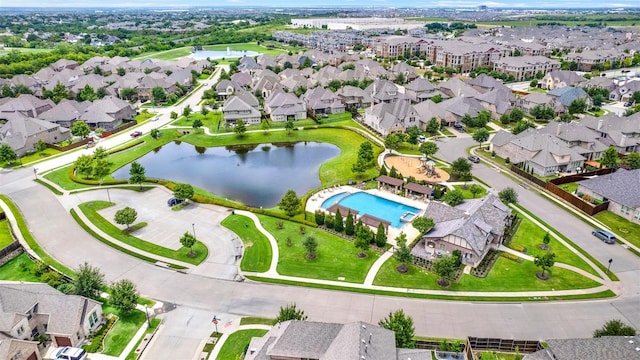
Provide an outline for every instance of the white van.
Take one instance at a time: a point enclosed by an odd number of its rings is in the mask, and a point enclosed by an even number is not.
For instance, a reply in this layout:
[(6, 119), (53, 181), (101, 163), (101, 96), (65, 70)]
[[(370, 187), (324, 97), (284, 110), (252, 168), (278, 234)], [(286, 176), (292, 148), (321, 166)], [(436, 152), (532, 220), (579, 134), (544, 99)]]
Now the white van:
[(69, 347), (63, 347), (57, 350), (54, 354), (53, 360), (87, 360), (87, 354), (85, 350), (80, 348)]

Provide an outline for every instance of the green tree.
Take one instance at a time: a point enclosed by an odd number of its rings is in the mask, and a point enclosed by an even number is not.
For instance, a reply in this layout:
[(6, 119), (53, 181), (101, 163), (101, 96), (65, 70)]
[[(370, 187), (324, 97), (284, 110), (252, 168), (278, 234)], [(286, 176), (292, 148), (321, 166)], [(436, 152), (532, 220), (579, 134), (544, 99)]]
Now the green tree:
[(124, 76), (126, 73), (126, 69), (122, 67), (118, 67), (117, 70), (117, 74), (120, 76)]
[(514, 108), (509, 114), (509, 118), (510, 122), (517, 122), (523, 119), (524, 118), (524, 114), (522, 110), (518, 108)]
[(70, 130), (72, 135), (80, 137), (83, 139), (87, 137), (90, 133), (90, 129), (88, 125), (83, 121), (77, 121), (72, 124), (72, 125)]
[(136, 89), (134, 88), (122, 88), (119, 93), (120, 94), (120, 98), (126, 100), (132, 100), (136, 98), (138, 94)]
[(490, 135), (489, 131), (485, 128), (483, 127), (474, 132), (472, 136), (473, 140), (479, 143), (480, 147), (481, 149), (482, 147), (482, 143), (488, 140), (488, 139)]
[(126, 225), (128, 231), (130, 225), (136, 221), (137, 217), (137, 211), (130, 207), (126, 207), (115, 212), (114, 219), (116, 223), (122, 225)]
[(106, 95), (107, 97), (108, 93), (107, 90), (103, 87), (99, 87), (96, 92), (96, 97), (99, 99), (103, 99)]
[(551, 240), (551, 238), (549, 232), (546, 232), (542, 240), (543, 242), (543, 246), (544, 250), (548, 250), (549, 248), (549, 244)]
[(358, 254), (359, 257), (366, 257), (366, 251), (370, 248), (370, 244), (373, 239), (374, 234), (372, 230), (367, 226), (363, 225), (360, 221), (358, 226), (356, 228), (356, 237), (354, 243), (355, 247), (361, 251)]
[(464, 197), (463, 192), (457, 189), (455, 190), (451, 190), (446, 192), (442, 199), (445, 203), (451, 206), (455, 206), (463, 202), (464, 201)]
[(443, 98), (441, 94), (438, 94), (434, 96), (431, 99), (431, 101), (437, 104), (438, 103), (442, 102), (443, 100)]
[(100, 292), (105, 285), (104, 276), (97, 267), (93, 267), (86, 262), (82, 266), (81, 264), (76, 274), (76, 279), (74, 280), (75, 294), (78, 295), (94, 299), (100, 299)]
[(129, 183), (135, 184), (139, 184), (141, 190), (142, 188), (142, 184), (146, 179), (145, 172), (145, 168), (140, 164), (136, 161), (133, 161), (130, 168), (129, 173), (130, 177), (129, 179)]
[(469, 188), (469, 190), (472, 194), (474, 199), (477, 195), (478, 195), (483, 192), (483, 188), (479, 185), (477, 184), (472, 184)]
[(86, 84), (80, 92), (78, 96), (80, 100), (85, 101), (89, 101), (91, 102), (97, 99), (97, 96), (94, 89), (88, 84)]
[(283, 197), (277, 206), (283, 211), (290, 217), (291, 217), (298, 213), (301, 203), (301, 202), (294, 190), (288, 190)]
[(434, 155), (439, 149), (436, 143), (431, 141), (426, 141), (420, 145), (419, 150), (422, 153), (428, 158)]
[(377, 228), (377, 230), (375, 236), (375, 241), (377, 247), (382, 248), (386, 245), (387, 240), (387, 236), (385, 232), (385, 228), (382, 222), (380, 222)]
[(373, 146), (370, 141), (366, 141), (362, 143), (361, 142), (360, 147), (358, 153), (358, 157), (360, 160), (361, 158), (365, 165), (366, 165), (370, 164), (374, 159), (374, 155)]
[(360, 178), (366, 171), (366, 167), (365, 163), (362, 158), (358, 158), (356, 162), (352, 165), (351, 171), (355, 174), (357, 178)]
[(182, 246), (188, 248), (189, 250), (188, 256), (191, 257), (195, 257), (196, 253), (192, 249), (196, 242), (196, 239), (194, 235), (186, 231), (180, 239), (180, 242)]
[(127, 314), (136, 308), (138, 300), (138, 294), (137, 289), (135, 285), (131, 280), (126, 279), (122, 279), (117, 281), (112, 284), (110, 297), (108, 302), (121, 311), (122, 313)]
[(170, 119), (174, 120), (177, 119), (178, 115), (175, 111), (172, 111), (170, 114)]
[(161, 87), (159, 86), (155, 86), (157, 87), (152, 88), (151, 95), (154, 103), (158, 104), (161, 103), (165, 102), (166, 100), (167, 95), (165, 90)]
[(159, 129), (155, 128), (150, 130), (150, 136), (154, 139), (155, 139), (159, 138), (161, 134)]
[(270, 127), (268, 122), (266, 121), (268, 120), (262, 120), (261, 123), (261, 129), (262, 129), (265, 136), (268, 135), (268, 131)]
[(5, 97), (7, 98), (12, 97), (16, 96), (15, 95), (13, 91), (9, 85), (5, 83), (2, 87), (1, 91), (0, 93), (1, 97)]
[(197, 130), (204, 125), (201, 119), (198, 118), (193, 121), (192, 126), (193, 129)]
[(602, 156), (600, 160), (601, 165), (605, 166), (608, 168), (616, 169), (618, 164), (618, 154), (616, 148), (612, 146), (611, 146), (605, 150), (602, 154)]
[(287, 132), (288, 135), (291, 135), (294, 128), (294, 121), (290, 119), (288, 120), (287, 120), (285, 124), (285, 128)]
[(412, 318), (404, 313), (405, 312), (401, 309), (391, 313), (391, 311), (387, 317), (379, 321), (378, 325), (395, 333), (395, 343), (397, 348), (415, 348), (415, 330)]
[(460, 178), (462, 174), (471, 172), (472, 166), (470, 162), (466, 159), (462, 157), (458, 158), (451, 164), (452, 174)]
[(15, 151), (8, 144), (4, 143), (0, 145), (0, 162), (3, 162), (10, 163), (16, 160), (17, 159), (17, 155)]
[(435, 136), (437, 134), (440, 127), (440, 123), (438, 121), (435, 117), (432, 117), (427, 123), (426, 128), (426, 132), (430, 134), (431, 136)]
[(535, 128), (535, 123), (532, 122), (527, 120), (520, 120), (515, 124), (511, 130), (511, 132), (515, 135), (516, 135), (524, 131), (529, 128)]
[(593, 334), (593, 338), (598, 338), (604, 336), (636, 336), (637, 332), (634, 328), (628, 325), (617, 319), (607, 321), (602, 328), (596, 329)]
[(355, 231), (354, 226), (355, 226), (354, 222), (354, 218), (353, 215), (349, 209), (346, 219), (345, 224), (345, 234), (350, 236), (354, 235)]
[(47, 144), (41, 139), (39, 139), (35, 145), (35, 147), (37, 152), (41, 152), (47, 149)]
[(625, 158), (625, 162), (629, 168), (633, 170), (636, 169), (640, 169), (640, 153), (636, 152), (632, 152)]
[[(93, 162), (94, 160), (92, 156), (88, 155), (80, 155), (74, 163), (76, 174), (82, 177), (87, 177), (91, 175), (93, 168)], [(0, 149), (1, 151), (1, 146)]]
[(112, 164), (104, 159), (97, 159), (93, 161), (93, 164), (92, 175), (96, 180), (97, 178), (102, 186), (103, 178), (110, 174), (110, 165)]
[(570, 114), (577, 114), (584, 113), (587, 109), (587, 103), (585, 99), (583, 98), (577, 98), (571, 102), (568, 108), (568, 110)]
[(317, 254), (316, 253), (318, 245), (318, 243), (316, 239), (312, 236), (308, 236), (303, 243), (303, 245), (307, 252), (307, 256), (306, 254), (307, 259), (312, 259), (316, 258)]
[(517, 204), (518, 202), (518, 195), (516, 191), (512, 188), (511, 187), (507, 187), (499, 192), (498, 195), (500, 201), (507, 205), (510, 204)]
[(182, 115), (185, 117), (189, 117), (189, 116), (192, 112), (190, 105), (187, 105), (183, 110)]
[(437, 259), (433, 261), (433, 270), (439, 277), (438, 282), (437, 280), (438, 285), (445, 287), (449, 285), (449, 280), (451, 280), (455, 273), (458, 268), (458, 261), (455, 257), (451, 256), (444, 256), (444, 257)]
[(385, 139), (385, 147), (392, 150), (398, 150), (401, 146), (404, 141), (404, 135), (400, 133), (390, 133)]
[(308, 317), (302, 309), (298, 309), (295, 303), (292, 303), (280, 308), (278, 315), (274, 320), (273, 325), (277, 325), (279, 323), (291, 320), (300, 320), (302, 321), (307, 320)]
[(402, 85), (406, 83), (406, 78), (404, 74), (405, 73), (400, 72), (396, 75), (394, 83), (395, 82), (397, 84)]
[(417, 230), (419, 231), (421, 235), (423, 235), (430, 231), (435, 225), (435, 224), (432, 218), (426, 217), (418, 217), (412, 222), (412, 226)]
[(57, 82), (52, 91), (52, 99), (56, 104), (60, 102), (61, 100), (65, 99), (69, 99), (72, 97), (71, 96), (67, 88), (62, 83), (58, 82)]
[(403, 231), (395, 239), (397, 246), (396, 251), (395, 249), (395, 254), (398, 260), (402, 264), (397, 270), (402, 273), (406, 272), (408, 269), (408, 265), (412, 260), (411, 249), (407, 245), (407, 240), (406, 235)]
[(103, 146), (98, 146), (94, 151), (93, 156), (92, 156), (94, 160), (98, 160), (107, 159), (105, 158), (109, 155), (108, 154), (106, 150)]
[(176, 183), (173, 190), (174, 192), (174, 196), (179, 199), (186, 200), (190, 200), (194, 195), (194, 190), (192, 186), (193, 185), (182, 183)]
[(420, 129), (416, 126), (415, 125), (410, 127), (406, 130), (406, 136), (407, 142), (414, 146), (418, 144), (418, 138), (422, 133)]
[(338, 232), (342, 232), (344, 229), (343, 217), (342, 216), (339, 209), (337, 209), (335, 214), (334, 223), (334, 230), (336, 230)]
[(534, 265), (542, 269), (541, 278), (548, 278), (545, 273), (545, 271), (552, 267), (555, 263), (555, 254), (553, 253), (548, 253), (541, 256), (536, 256), (534, 259)]

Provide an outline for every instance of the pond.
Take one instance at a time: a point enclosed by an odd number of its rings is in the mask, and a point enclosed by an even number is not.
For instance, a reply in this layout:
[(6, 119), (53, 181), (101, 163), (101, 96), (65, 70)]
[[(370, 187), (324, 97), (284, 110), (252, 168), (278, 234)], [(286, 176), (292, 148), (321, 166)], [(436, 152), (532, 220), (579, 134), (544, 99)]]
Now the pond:
[(225, 51), (201, 50), (190, 54), (188, 56), (197, 60), (207, 59), (208, 58), (212, 60), (216, 59), (229, 58), (238, 58), (246, 56), (251, 57), (261, 55), (261, 53), (253, 51), (241, 50), (230, 50), (229, 48)]
[[(239, 201), (249, 206), (266, 208), (276, 206), (286, 191), (293, 188), (300, 197), (309, 190), (320, 186), (319, 173), (320, 164), (340, 154), (340, 150), (337, 146), (325, 143), (309, 142), (266, 144), (205, 148), (185, 143), (174, 142), (165, 145), (136, 160), (145, 168), (147, 177), (159, 178), (190, 184), (220, 196)], [(129, 164), (113, 173), (115, 179), (129, 179)]]

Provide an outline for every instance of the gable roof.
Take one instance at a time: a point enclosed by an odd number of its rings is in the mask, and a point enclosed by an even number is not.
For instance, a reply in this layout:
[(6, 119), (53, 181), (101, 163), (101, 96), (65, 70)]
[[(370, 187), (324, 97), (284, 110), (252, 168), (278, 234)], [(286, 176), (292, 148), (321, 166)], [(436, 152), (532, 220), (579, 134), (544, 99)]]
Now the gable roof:
[(595, 177), (590, 179), (579, 181), (578, 184), (604, 197), (623, 205), (633, 208), (640, 208), (640, 190), (637, 185), (640, 184), (640, 169), (632, 170), (627, 170), (622, 168), (613, 173)]
[(587, 93), (581, 88), (566, 86), (568, 87), (559, 88), (549, 91), (547, 94), (554, 97), (557, 97), (560, 103), (567, 107), (575, 100), (579, 98), (587, 98)]
[(59, 128), (60, 126), (51, 122), (29, 117), (19, 114), (13, 114), (4, 125), (0, 125), (0, 142), (6, 143), (14, 149), (22, 149), (25, 145), (29, 137), (52, 129)]

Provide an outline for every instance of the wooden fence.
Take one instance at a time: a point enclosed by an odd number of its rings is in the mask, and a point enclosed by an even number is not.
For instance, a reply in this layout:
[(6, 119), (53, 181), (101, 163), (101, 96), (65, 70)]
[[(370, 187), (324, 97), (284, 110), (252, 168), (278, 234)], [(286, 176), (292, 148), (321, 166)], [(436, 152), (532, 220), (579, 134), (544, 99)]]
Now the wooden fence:
[(544, 348), (540, 342), (541, 341), (533, 340), (518, 340), (510, 339), (488, 338), (469, 337), (468, 340), (467, 352), (472, 354), (468, 359), (476, 359), (473, 354), (473, 351), (492, 351), (510, 353), (516, 353), (516, 348), (519, 353), (524, 354), (533, 353)]
[(118, 133), (137, 125), (137, 121), (133, 120), (132, 120), (121, 125), (115, 129), (105, 132), (101, 135), (101, 138), (105, 138), (116, 133)]
[(71, 144), (66, 146), (59, 146), (54, 144), (50, 144), (48, 143), (45, 145), (49, 148), (51, 148), (62, 152), (77, 148), (83, 146), (85, 146), (88, 142), (93, 140), (90, 138), (86, 138), (82, 140)]

